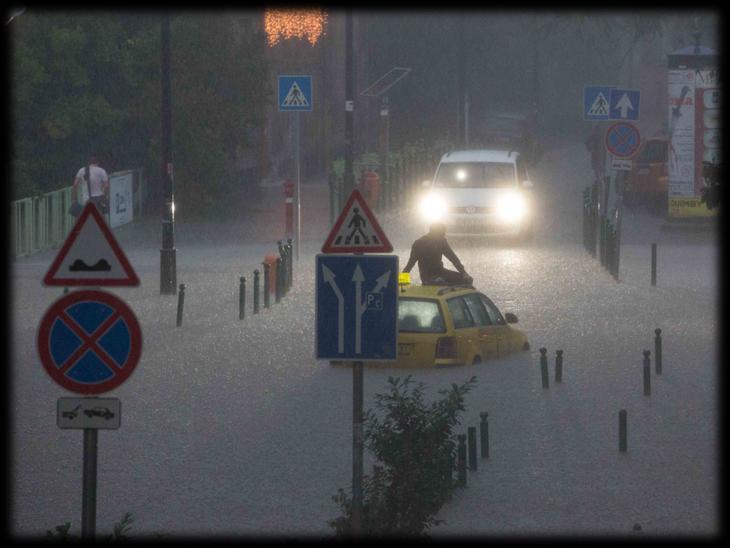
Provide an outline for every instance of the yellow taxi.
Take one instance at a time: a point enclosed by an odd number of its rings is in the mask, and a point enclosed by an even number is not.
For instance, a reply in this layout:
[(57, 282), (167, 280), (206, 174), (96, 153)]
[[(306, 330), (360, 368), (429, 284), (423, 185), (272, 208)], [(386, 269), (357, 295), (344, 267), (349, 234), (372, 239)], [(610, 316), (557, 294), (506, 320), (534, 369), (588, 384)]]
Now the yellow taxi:
[[(441, 367), (477, 364), (486, 360), (529, 349), (529, 343), (524, 332), (512, 326), (519, 320), (513, 313), (502, 314), (495, 304), (486, 296), (473, 287), (432, 285), (411, 285), (401, 282), (398, 301), (398, 357), (396, 362), (367, 362), (366, 366), (393, 367)], [(352, 362), (331, 362), (335, 364), (348, 365)]]

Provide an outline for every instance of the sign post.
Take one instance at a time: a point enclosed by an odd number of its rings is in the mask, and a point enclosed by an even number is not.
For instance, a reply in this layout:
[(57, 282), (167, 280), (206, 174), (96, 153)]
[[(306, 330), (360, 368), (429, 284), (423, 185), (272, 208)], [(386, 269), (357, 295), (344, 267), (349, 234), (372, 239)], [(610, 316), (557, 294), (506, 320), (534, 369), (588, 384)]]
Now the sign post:
[(301, 208), (300, 185), (300, 126), (299, 111), (312, 111), (312, 75), (279, 75), (278, 80), (279, 111), (295, 111), (294, 123), (296, 136), (295, 153), (296, 187), (296, 216), (295, 239), (295, 257), (299, 261), (301, 242)]
[(362, 534), (363, 488), (363, 411), (364, 361), (391, 361), (397, 359), (397, 341), (398, 255), (365, 255), (365, 253), (392, 252), (392, 247), (362, 195), (355, 189), (351, 194), (322, 247), (323, 254), (317, 255), (315, 264), (316, 316), (316, 359), (353, 360), (353, 415), (352, 506), (352, 530), (354, 535)]
[[(37, 334), (37, 347), (43, 368), (56, 383), (69, 391), (89, 395), (104, 393), (122, 384), (133, 373), (141, 354), (142, 338), (139, 323), (130, 308), (117, 296), (98, 290), (81, 290), (65, 294), (50, 307), (42, 318)], [(139, 286), (139, 279), (94, 204), (89, 203), (85, 207), (43, 279), (45, 286)], [(81, 398), (59, 398), (57, 405), (57, 424), (59, 428), (82, 429), (84, 433), (82, 471), (82, 540), (93, 540), (95, 536), (98, 446), (98, 429), (118, 429), (120, 424), (121, 404), (116, 398), (85, 397)]]

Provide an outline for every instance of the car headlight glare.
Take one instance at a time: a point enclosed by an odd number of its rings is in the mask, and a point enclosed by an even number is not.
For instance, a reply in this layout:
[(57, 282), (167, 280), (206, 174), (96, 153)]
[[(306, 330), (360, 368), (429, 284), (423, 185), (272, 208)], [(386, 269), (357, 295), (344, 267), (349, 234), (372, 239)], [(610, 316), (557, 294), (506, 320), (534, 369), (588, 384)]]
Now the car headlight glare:
[(445, 201), (442, 196), (434, 193), (430, 193), (424, 196), (420, 204), (420, 211), (423, 218), (429, 222), (434, 222), (443, 220), (447, 211), (447, 206)]
[(501, 196), (496, 205), (496, 213), (499, 219), (505, 222), (518, 222), (524, 217), (527, 212), (527, 205), (523, 196), (516, 192), (510, 192)]

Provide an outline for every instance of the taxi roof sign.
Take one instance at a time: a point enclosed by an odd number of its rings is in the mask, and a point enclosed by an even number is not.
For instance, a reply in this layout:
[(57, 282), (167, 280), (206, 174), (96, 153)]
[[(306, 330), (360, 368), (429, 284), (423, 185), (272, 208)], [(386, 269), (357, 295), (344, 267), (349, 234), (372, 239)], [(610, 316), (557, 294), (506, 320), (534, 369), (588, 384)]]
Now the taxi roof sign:
[(393, 248), (361, 193), (354, 188), (321, 249), (322, 253), (368, 253), (391, 252)]
[(140, 284), (139, 279), (110, 229), (95, 205), (89, 201), (84, 207), (79, 217), (43, 279), (43, 284), (47, 286), (136, 286)]

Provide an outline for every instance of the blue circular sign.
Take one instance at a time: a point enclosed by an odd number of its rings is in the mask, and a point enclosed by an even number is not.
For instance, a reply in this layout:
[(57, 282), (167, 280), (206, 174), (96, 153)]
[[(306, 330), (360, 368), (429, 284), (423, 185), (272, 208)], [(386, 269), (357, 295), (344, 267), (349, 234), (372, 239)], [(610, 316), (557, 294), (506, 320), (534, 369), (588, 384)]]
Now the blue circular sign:
[(640, 143), (640, 134), (637, 128), (631, 124), (626, 122), (618, 122), (609, 127), (606, 133), (605, 142), (606, 147), (609, 152), (618, 157), (625, 158), (632, 156), (638, 150)]
[(61, 386), (71, 391), (84, 394), (97, 394), (109, 391), (123, 383), (135, 368), (140, 358), (142, 341), (139, 323), (129, 307), (115, 295), (96, 290), (83, 290), (70, 293), (62, 297), (51, 306), (44, 316), (39, 327), (37, 345), (42, 364), (50, 376)]

